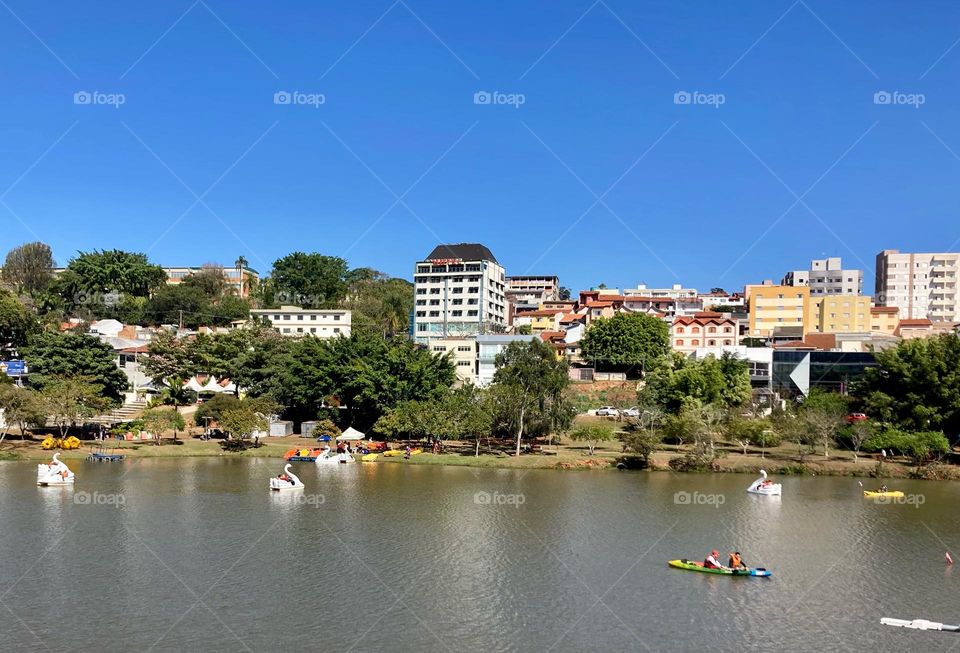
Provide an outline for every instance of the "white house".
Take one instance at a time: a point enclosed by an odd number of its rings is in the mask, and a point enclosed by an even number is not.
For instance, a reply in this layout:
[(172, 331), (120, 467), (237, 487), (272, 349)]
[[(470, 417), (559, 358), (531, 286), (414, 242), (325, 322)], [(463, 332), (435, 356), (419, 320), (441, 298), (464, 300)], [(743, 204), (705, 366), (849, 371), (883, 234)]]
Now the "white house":
[(322, 339), (334, 338), (340, 336), (349, 337), (351, 332), (351, 311), (335, 309), (334, 310), (305, 308), (285, 305), (274, 309), (257, 309), (251, 310), (251, 316), (267, 319), (273, 327), (284, 336), (312, 336)]

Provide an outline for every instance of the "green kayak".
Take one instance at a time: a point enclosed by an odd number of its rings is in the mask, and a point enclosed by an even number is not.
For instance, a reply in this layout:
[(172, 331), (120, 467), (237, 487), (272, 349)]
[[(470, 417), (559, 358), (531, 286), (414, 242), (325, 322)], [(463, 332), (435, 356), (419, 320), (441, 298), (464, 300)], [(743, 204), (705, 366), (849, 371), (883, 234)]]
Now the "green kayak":
[(701, 562), (696, 562), (683, 559), (669, 561), (668, 565), (675, 568), (706, 573), (733, 576), (746, 576), (767, 577), (771, 576), (771, 572), (763, 568), (758, 568), (737, 570), (710, 568), (705, 568)]

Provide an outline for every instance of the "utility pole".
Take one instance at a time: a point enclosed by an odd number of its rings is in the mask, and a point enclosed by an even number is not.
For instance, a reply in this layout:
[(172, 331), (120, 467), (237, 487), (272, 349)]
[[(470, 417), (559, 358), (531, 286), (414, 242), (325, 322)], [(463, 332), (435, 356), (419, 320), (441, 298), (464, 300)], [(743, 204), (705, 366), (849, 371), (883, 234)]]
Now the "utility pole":
[(183, 311), (179, 309), (179, 329), (182, 330), (183, 328)]

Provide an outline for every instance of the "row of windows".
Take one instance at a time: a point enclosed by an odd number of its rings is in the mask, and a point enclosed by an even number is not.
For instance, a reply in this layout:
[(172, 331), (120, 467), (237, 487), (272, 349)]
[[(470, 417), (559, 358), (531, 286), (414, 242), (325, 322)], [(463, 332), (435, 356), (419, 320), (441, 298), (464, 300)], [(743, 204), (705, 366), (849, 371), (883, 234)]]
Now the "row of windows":
[[(706, 346), (718, 346), (718, 341), (713, 339), (706, 340)], [(700, 346), (700, 339), (691, 339), (690, 342), (690, 346)], [(729, 339), (724, 339), (721, 343), (725, 346), (729, 346), (733, 344), (733, 341)], [(676, 346), (684, 346), (686, 340), (680, 339), (676, 340)]]
[[(309, 331), (305, 331), (305, 327), (299, 327), (294, 331), (297, 333), (303, 333), (307, 332), (312, 333), (317, 333), (318, 328), (314, 327), (310, 327)], [(285, 327), (281, 330), (283, 334), (284, 333), (289, 334), (293, 332), (293, 328), (289, 327)], [(333, 327), (333, 333), (340, 333), (341, 331), (339, 327)], [(320, 331), (327, 331), (327, 327), (320, 327)]]
[[(454, 310), (450, 312), (452, 317), (463, 317), (463, 310)], [(478, 316), (478, 310), (470, 310), (466, 312), (468, 317), (474, 317)], [(427, 317), (427, 311), (416, 311), (416, 317)], [(440, 311), (429, 311), (429, 317), (440, 317)]]
[[(714, 325), (707, 328), (707, 333), (716, 333), (717, 329)], [(691, 333), (700, 333), (700, 327), (696, 326), (691, 328)], [(681, 326), (676, 328), (676, 333), (685, 333), (685, 328)], [(723, 330), (724, 333), (730, 333), (733, 331), (732, 327), (726, 326)]]
[[(273, 314), (273, 321), (280, 321), (281, 319), (285, 321), (291, 321), (291, 314)], [(341, 314), (335, 314), (332, 316), (335, 321), (339, 321), (341, 318)], [(304, 321), (304, 314), (297, 314), (297, 321)], [(310, 321), (316, 321), (318, 316), (315, 314), (310, 314)]]

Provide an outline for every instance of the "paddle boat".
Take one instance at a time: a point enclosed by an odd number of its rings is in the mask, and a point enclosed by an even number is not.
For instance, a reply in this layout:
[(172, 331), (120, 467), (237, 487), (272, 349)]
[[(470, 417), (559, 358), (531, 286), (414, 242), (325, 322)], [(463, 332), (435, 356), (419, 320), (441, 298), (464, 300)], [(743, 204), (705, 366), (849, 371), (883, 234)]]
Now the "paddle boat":
[(356, 462), (351, 454), (345, 452), (337, 453), (329, 448), (331, 447), (325, 447), (321, 455), (316, 458), (315, 462), (319, 465), (349, 463)]
[(37, 483), (38, 486), (66, 485), (72, 485), (75, 479), (75, 475), (64, 463), (59, 460), (60, 452), (54, 454), (51, 464), (38, 464)]
[(375, 452), (371, 452), (361, 456), (361, 461), (365, 462), (369, 462), (376, 461), (379, 455), (379, 454)]
[(781, 496), (782, 492), (782, 488), (781, 484), (773, 482), (767, 479), (767, 471), (760, 469), (761, 477), (754, 481), (747, 489), (748, 493), (770, 496)]
[(692, 571), (721, 575), (736, 576), (770, 577), (772, 573), (764, 568), (730, 569), (710, 568), (704, 567), (702, 562), (690, 561), (683, 558), (678, 560), (672, 560), (668, 562), (670, 567)]
[(285, 452), (284, 457), (287, 461), (296, 462), (315, 462), (318, 456), (323, 455), (323, 450), (318, 448), (310, 449), (299, 449), (295, 448)]
[[(406, 452), (403, 449), (387, 450), (382, 454), (386, 457), (391, 457), (404, 456)], [(422, 454), (423, 452), (422, 448), (415, 448), (410, 451), (410, 456)]]
[(304, 489), (304, 483), (291, 471), (292, 465), (288, 464), (285, 465), (283, 474), (270, 478), (270, 491), (280, 491), (300, 489)]

